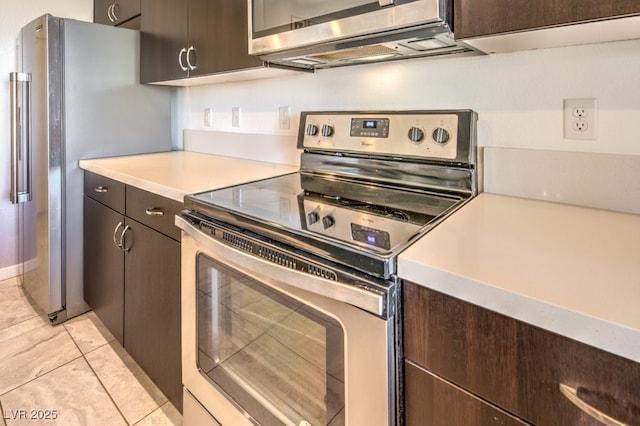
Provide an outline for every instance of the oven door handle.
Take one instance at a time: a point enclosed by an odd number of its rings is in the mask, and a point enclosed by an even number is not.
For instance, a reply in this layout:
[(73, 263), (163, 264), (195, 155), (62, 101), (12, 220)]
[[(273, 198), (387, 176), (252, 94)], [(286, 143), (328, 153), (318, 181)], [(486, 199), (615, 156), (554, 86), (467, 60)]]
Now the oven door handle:
[(372, 291), (361, 286), (347, 284), (326, 279), (273, 263), (224, 244), (207, 235), (180, 216), (176, 216), (175, 224), (194, 240), (199, 247), (208, 250), (215, 259), (256, 279), (277, 288), (281, 283), (289, 286), (352, 305), (376, 315), (383, 317), (387, 315), (388, 293)]

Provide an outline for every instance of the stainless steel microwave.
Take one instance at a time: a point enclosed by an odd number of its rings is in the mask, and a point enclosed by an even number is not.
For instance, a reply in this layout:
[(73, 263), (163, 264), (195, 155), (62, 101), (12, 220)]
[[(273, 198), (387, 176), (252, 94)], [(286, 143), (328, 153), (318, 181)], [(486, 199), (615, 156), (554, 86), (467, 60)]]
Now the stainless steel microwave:
[(476, 53), (470, 47), (454, 39), (452, 30), (453, 16), (453, 0), (248, 0), (249, 53), (260, 57), (267, 62), (301, 68), (325, 68), (352, 64), (412, 57), (467, 53)]

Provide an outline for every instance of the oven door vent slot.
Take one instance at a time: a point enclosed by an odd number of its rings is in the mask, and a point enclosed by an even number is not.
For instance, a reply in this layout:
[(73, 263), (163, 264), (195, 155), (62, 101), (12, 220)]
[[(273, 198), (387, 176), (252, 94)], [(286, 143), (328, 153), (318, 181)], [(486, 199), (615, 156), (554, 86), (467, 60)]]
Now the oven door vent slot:
[(337, 281), (337, 276), (334, 272), (330, 270), (317, 265), (312, 264), (308, 264), (308, 273), (326, 279), (333, 281)]
[(297, 260), (294, 258), (276, 250), (264, 247), (260, 247), (258, 254), (260, 257), (272, 263), (292, 269), (297, 269)]
[(249, 253), (253, 253), (253, 243), (248, 240), (233, 234), (227, 232), (223, 232), (222, 239), (227, 242), (231, 245), (239, 249)]

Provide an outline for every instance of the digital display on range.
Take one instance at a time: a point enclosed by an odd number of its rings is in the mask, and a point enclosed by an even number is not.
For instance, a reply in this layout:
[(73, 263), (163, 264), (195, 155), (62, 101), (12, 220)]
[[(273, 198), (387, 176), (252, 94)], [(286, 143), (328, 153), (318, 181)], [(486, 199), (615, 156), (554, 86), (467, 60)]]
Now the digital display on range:
[(366, 244), (384, 249), (390, 249), (390, 236), (388, 232), (351, 223), (351, 230), (352, 238), (355, 240)]
[(387, 118), (351, 118), (351, 127), (350, 136), (355, 137), (380, 138), (389, 138), (389, 126), (390, 120)]

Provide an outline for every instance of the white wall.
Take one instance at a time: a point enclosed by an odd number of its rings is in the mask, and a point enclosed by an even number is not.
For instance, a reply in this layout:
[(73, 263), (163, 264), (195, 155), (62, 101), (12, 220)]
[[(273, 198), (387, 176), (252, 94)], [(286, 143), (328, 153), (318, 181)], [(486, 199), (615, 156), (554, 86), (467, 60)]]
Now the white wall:
[[(183, 88), (179, 96), (182, 113), (182, 127), (186, 129), (295, 135), (298, 114), (301, 110), (344, 109), (424, 109), (471, 108), (479, 112), (478, 139), (480, 146), (505, 147), (640, 155), (640, 138), (637, 126), (640, 121), (640, 40), (472, 57), (410, 60), (323, 70), (311, 75)], [(597, 98), (598, 141), (563, 140), (563, 98)], [(295, 118), (289, 131), (282, 131), (277, 128), (277, 107), (287, 105)], [(234, 105), (241, 107), (241, 128), (231, 128), (231, 109)], [(213, 128), (203, 127), (203, 109), (210, 106), (214, 112)]]
[(10, 188), (10, 148), (9, 131), (10, 127), (9, 94), (9, 86), (8, 77), (10, 72), (17, 70), (16, 55), (16, 43), (20, 28), (32, 20), (46, 13), (88, 21), (93, 21), (93, 0), (2, 0), (0, 4), (0, 94), (0, 169), (0, 223), (0, 279), (13, 275), (13, 266), (17, 261), (16, 246), (17, 208), (10, 203), (8, 199)]

